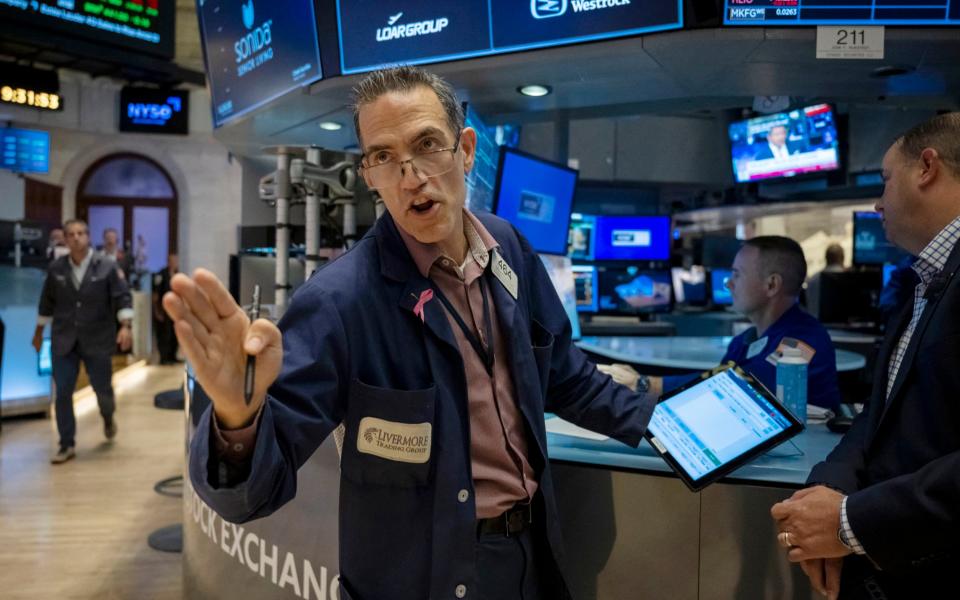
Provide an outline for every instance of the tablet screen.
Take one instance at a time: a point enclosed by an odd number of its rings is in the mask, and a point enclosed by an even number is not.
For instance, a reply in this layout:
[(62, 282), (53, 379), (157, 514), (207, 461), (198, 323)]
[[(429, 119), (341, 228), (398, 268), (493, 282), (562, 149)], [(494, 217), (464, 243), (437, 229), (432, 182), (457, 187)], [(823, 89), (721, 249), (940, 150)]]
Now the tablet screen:
[(800, 431), (802, 427), (772, 396), (735, 369), (728, 369), (682, 389), (666, 398), (656, 406), (648, 428), (648, 436), (655, 447), (677, 469), (688, 484), (695, 488), (713, 473), (719, 476), (732, 470), (756, 454)]

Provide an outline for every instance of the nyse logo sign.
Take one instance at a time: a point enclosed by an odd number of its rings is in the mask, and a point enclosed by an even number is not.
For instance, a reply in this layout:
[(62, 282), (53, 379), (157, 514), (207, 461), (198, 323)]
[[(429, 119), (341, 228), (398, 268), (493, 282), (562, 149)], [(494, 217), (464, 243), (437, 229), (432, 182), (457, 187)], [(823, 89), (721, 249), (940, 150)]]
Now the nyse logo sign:
[(128, 103), (127, 108), (127, 116), (132, 124), (163, 126), (174, 116), (174, 113), (178, 113), (182, 110), (181, 97), (170, 96), (164, 104), (132, 102)]
[(568, 5), (568, 0), (531, 0), (531, 14), (536, 19), (542, 19), (561, 16), (566, 13)]

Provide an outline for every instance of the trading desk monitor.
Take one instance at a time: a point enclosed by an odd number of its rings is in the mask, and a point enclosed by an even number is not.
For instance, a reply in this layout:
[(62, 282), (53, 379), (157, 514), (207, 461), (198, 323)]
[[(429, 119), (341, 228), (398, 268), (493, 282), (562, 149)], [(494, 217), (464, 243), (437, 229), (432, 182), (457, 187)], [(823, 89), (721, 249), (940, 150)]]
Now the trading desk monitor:
[(702, 305), (706, 303), (707, 299), (706, 272), (703, 266), (694, 265), (687, 269), (676, 267), (671, 269), (672, 278), (675, 301), (679, 303), (693, 305)]
[(529, 241), (536, 252), (559, 255), (566, 255), (571, 211), (578, 175), (576, 170), (511, 148), (501, 147), (499, 165), (494, 197), (494, 213), (513, 223)]
[(837, 131), (832, 108), (824, 103), (801, 109), (730, 123), (729, 134), (734, 174), (737, 182), (749, 182), (764, 179), (795, 176), (801, 174), (836, 170), (840, 166)]
[(596, 267), (591, 265), (574, 265), (572, 269), (575, 287), (576, 299), (577, 312), (596, 313), (599, 309), (599, 284)]
[(596, 221), (598, 217), (577, 213), (572, 213), (568, 241), (568, 254), (572, 260), (579, 260), (590, 261), (594, 260), (595, 248), (595, 235)]
[(822, 272), (820, 278), (820, 313), (819, 317), (821, 322), (842, 324), (861, 323), (876, 323), (879, 319), (878, 301), (882, 283), (882, 272), (874, 270), (866, 271)]
[(597, 268), (599, 279), (599, 313), (628, 315), (640, 313), (661, 312), (669, 312), (672, 304), (672, 289), (670, 272), (666, 270), (642, 270), (636, 267), (611, 267), (601, 266)]
[(712, 269), (710, 273), (711, 289), (711, 299), (713, 304), (717, 306), (727, 306), (733, 304), (732, 294), (727, 287), (727, 283), (732, 275), (732, 271), (728, 269)]
[(595, 237), (595, 260), (651, 261), (669, 259), (670, 249), (670, 228), (671, 220), (669, 216), (600, 216), (596, 218)]
[(854, 240), (853, 263), (857, 265), (881, 265), (885, 263), (899, 263), (907, 254), (887, 240), (882, 219), (879, 213), (870, 211), (856, 211), (854, 215), (854, 226), (853, 230)]

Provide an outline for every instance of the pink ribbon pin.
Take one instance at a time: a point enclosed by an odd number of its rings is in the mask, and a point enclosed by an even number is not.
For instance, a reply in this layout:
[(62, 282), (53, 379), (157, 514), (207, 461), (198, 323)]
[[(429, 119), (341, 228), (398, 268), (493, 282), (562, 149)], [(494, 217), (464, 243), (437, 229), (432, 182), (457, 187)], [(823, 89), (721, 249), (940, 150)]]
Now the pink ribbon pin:
[(419, 299), (413, 309), (414, 314), (420, 317), (422, 322), (425, 322), (424, 305), (434, 297), (434, 293), (432, 289), (428, 288), (420, 293)]

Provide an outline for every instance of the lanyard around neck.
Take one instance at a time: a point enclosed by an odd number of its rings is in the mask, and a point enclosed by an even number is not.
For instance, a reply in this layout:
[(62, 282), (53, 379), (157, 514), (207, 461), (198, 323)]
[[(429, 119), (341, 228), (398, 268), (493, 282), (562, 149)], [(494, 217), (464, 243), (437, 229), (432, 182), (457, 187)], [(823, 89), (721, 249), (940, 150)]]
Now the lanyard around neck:
[(494, 343), (492, 333), (492, 326), (487, 293), (484, 275), (486, 271), (479, 278), (482, 300), (484, 329), (488, 347), (484, 346), (436, 284), (432, 284), (436, 295), (457, 324), (469, 343), (483, 363), (488, 376), (492, 376), (495, 358), (494, 351)]

